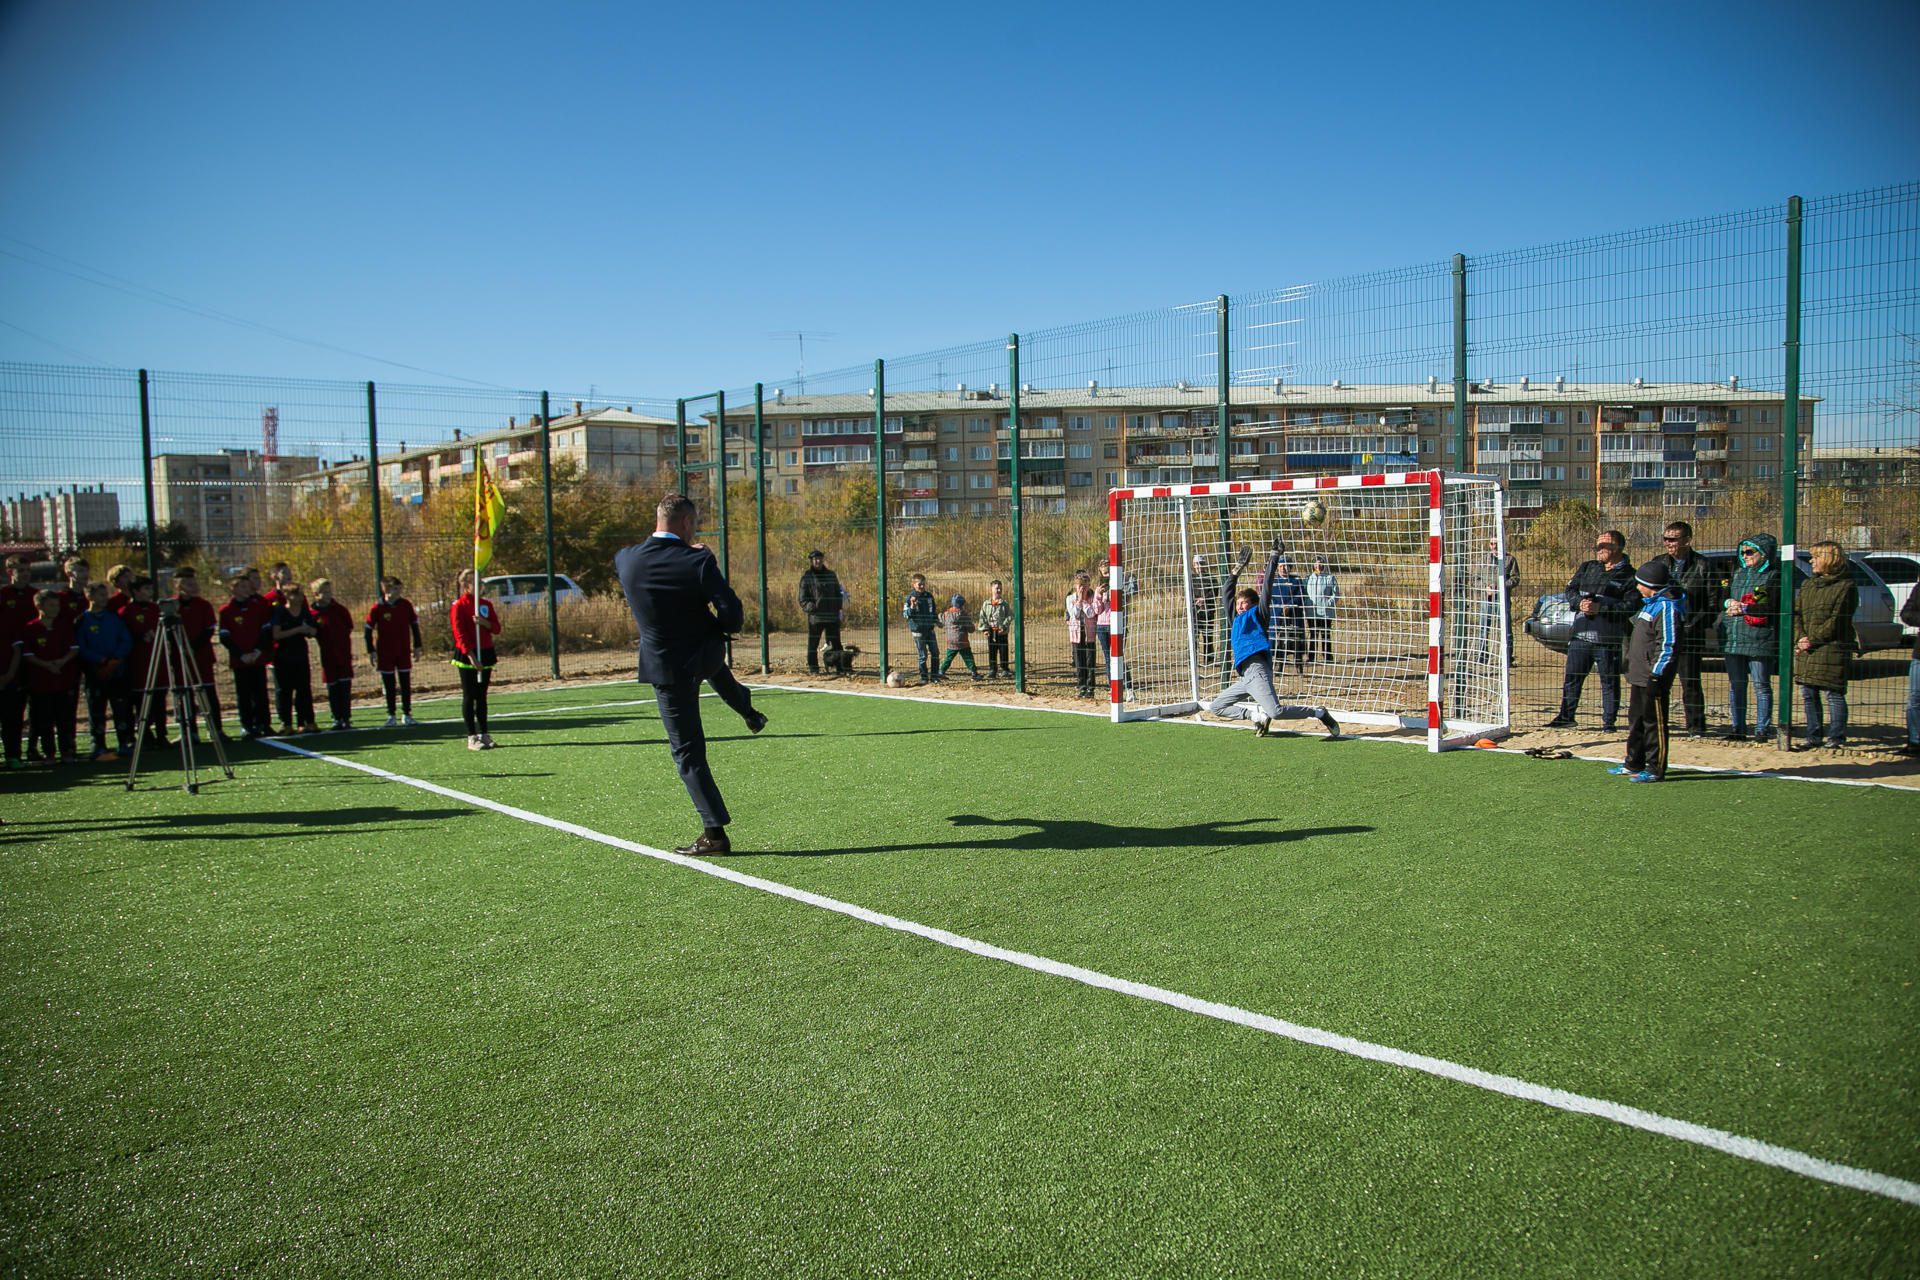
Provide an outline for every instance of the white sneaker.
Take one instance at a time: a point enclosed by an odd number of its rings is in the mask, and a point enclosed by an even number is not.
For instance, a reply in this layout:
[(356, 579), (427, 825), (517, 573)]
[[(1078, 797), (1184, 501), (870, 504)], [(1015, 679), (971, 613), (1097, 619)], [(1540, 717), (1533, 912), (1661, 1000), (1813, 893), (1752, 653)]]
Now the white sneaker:
[(1267, 737), (1270, 731), (1271, 719), (1263, 713), (1256, 712), (1252, 715), (1253, 729), (1257, 737)]
[(392, 729), (400, 726), (397, 718), (393, 716), (388, 716), (382, 727), (386, 729)]
[(409, 713), (402, 716), (402, 724), (407, 727), (415, 727), (419, 722)]
[(468, 735), (467, 740), (468, 749), (474, 751), (479, 751), (484, 749), (480, 735)]

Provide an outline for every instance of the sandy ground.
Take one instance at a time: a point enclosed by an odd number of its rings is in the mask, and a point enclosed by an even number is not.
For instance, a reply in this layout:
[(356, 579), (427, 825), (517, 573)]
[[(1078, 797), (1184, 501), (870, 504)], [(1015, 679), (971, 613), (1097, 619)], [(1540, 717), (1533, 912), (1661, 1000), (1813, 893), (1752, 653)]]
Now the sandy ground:
[[(1030, 669), (1027, 695), (1017, 692), (1010, 681), (971, 681), (957, 662), (947, 682), (922, 687), (913, 680), (893, 690), (875, 675), (876, 634), (849, 630), (844, 641), (860, 648), (855, 677), (832, 680), (809, 676), (804, 669), (804, 633), (782, 633), (769, 638), (771, 674), (759, 675), (757, 636), (735, 644), (735, 671), (752, 684), (854, 689), (862, 692), (1105, 713), (1106, 701), (1075, 698), (1071, 677), (1055, 657)], [(1920, 789), (1920, 759), (1899, 756), (1894, 750), (1903, 739), (1886, 724), (1866, 727), (1857, 746), (1844, 751), (1786, 752), (1771, 744), (1731, 743), (1715, 737), (1688, 740), (1678, 730), (1679, 708), (1676, 700), (1670, 758), (1674, 765), (1877, 783)], [(1562, 665), (1561, 657), (1521, 636), (1512, 684), (1514, 735), (1500, 745), (1512, 751), (1542, 746), (1570, 751), (1577, 757), (1618, 760), (1624, 752), (1624, 731), (1605, 735), (1597, 728), (1597, 714), (1586, 714), (1582, 729), (1549, 730), (1539, 727), (1557, 711)], [(562, 654), (562, 679), (554, 680), (546, 655), (505, 657), (496, 673), (496, 686), (504, 690), (542, 689), (633, 678), (633, 657), (625, 649)], [(1856, 708), (1874, 708), (1873, 720), (1887, 721), (1886, 707), (1904, 707), (1907, 663), (1897, 655), (1865, 663), (1849, 694)], [(415, 694), (427, 698), (457, 694), (457, 679), (447, 663), (427, 660), (415, 671)], [(355, 671), (356, 722), (383, 715), (377, 676)], [(1713, 704), (1725, 698), (1725, 676), (1715, 667), (1705, 673), (1711, 725), (1716, 733), (1726, 723)], [(891, 633), (890, 661), (912, 663), (913, 653), (903, 634)], [(1590, 676), (1583, 711), (1597, 706), (1597, 680)], [(316, 711), (321, 725), (328, 723), (323, 691), (316, 689)], [(1390, 731), (1357, 726), (1358, 734), (1391, 736)], [(230, 715), (232, 691), (228, 684), (221, 694)], [(975, 655), (984, 670), (984, 644)]]

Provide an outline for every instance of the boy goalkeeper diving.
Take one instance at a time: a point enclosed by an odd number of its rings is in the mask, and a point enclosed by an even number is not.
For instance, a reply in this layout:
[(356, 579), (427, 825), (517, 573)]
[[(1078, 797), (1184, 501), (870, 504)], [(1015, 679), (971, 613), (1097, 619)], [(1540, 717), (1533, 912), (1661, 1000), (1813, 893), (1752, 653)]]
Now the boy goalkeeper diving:
[(1226, 579), (1222, 594), (1222, 608), (1231, 614), (1230, 641), (1236, 680), (1216, 697), (1207, 709), (1214, 715), (1231, 719), (1251, 718), (1257, 736), (1267, 736), (1272, 719), (1318, 719), (1333, 739), (1340, 736), (1339, 724), (1324, 706), (1280, 705), (1274, 690), (1270, 619), (1270, 606), (1278, 565), (1285, 553), (1281, 540), (1276, 537), (1260, 590), (1237, 589), (1240, 576), (1253, 555), (1249, 545), (1239, 548), (1235, 567)]

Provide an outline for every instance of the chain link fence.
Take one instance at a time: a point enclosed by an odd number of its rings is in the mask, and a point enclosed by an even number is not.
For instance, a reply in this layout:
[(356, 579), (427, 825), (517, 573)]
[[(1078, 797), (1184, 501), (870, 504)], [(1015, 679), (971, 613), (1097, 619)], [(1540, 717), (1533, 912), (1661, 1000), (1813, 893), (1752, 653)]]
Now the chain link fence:
[[(1804, 202), (1795, 280), (1788, 207), (1775, 206), (1610, 235), (1235, 295), (676, 399), (221, 376), (20, 364), (0, 365), (0, 541), (47, 561), (78, 551), (95, 569), (197, 566), (204, 577), (285, 562), (365, 615), (378, 573), (399, 577), (428, 622), (429, 652), (446, 648), (440, 610), (471, 555), (473, 467), (486, 463), (510, 506), (488, 573), (508, 607), (509, 679), (625, 669), (633, 633), (611, 573), (613, 551), (649, 531), (657, 498), (684, 485), (748, 610), (735, 667), (801, 671), (808, 660), (798, 581), (814, 548), (839, 575), (856, 672), (917, 675), (922, 663), (902, 608), (913, 575), (923, 575), (942, 608), (957, 594), (975, 614), (996, 580), (1019, 611), (1013, 660), (1021, 686), (1042, 694), (1074, 688), (1064, 604), (1076, 574), (1107, 562), (1107, 492), (1118, 487), (1427, 468), (1488, 473), (1503, 482), (1519, 585), (1511, 592), (1514, 725), (1533, 728), (1570, 709), (1578, 724), (1599, 727), (1599, 679), (1566, 683), (1567, 611), (1555, 603), (1603, 530), (1620, 530), (1634, 564), (1660, 553), (1667, 525), (1682, 520), (1723, 577), (1741, 540), (1763, 533), (1800, 547), (1831, 538), (1856, 554), (1862, 599), (1850, 697), (1855, 739), (1890, 746), (1905, 740), (1911, 634), (1897, 619), (1920, 555), (1920, 182)], [(1707, 728), (1728, 725), (1728, 686), (1711, 623), (1695, 635)]]

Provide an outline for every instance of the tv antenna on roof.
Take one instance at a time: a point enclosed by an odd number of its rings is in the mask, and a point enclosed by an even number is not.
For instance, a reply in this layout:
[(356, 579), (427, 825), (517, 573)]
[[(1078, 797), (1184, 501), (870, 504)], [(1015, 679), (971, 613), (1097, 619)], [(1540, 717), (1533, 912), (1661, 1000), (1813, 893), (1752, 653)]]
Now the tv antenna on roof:
[(819, 341), (832, 339), (835, 335), (831, 333), (819, 331), (808, 332), (802, 331), (776, 331), (766, 335), (771, 338), (795, 340), (798, 345), (798, 368), (796, 378), (796, 389), (803, 392), (805, 388), (805, 364), (804, 353), (805, 339), (810, 336)]

